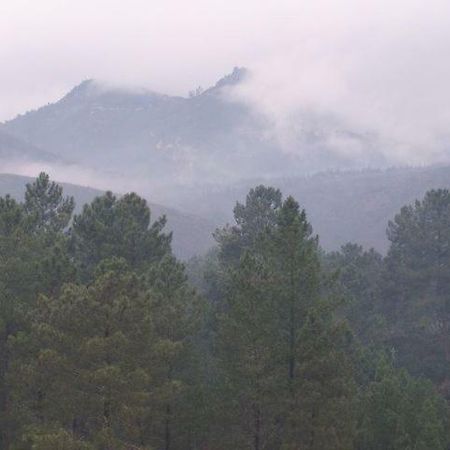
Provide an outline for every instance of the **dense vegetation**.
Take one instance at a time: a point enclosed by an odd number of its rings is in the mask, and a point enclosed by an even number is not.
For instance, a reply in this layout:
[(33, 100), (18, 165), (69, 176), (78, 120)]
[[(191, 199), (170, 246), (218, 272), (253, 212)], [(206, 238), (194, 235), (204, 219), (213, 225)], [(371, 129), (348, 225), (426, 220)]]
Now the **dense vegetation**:
[(264, 450), (445, 450), (449, 448), (450, 342), (450, 193), (445, 190), (430, 191), (412, 206), (405, 206), (387, 227), (391, 245), (386, 257), (352, 243), (329, 255), (322, 251), (305, 213), (293, 197), (283, 198), (279, 190), (261, 185), (249, 191), (245, 202), (234, 207), (235, 223), (215, 231), (216, 247), (204, 257), (191, 260), (185, 268), (171, 253), (171, 234), (165, 232), (165, 217), (152, 220), (146, 201), (132, 193), (117, 199), (111, 192), (98, 197), (73, 216), (74, 199), (64, 196), (61, 188), (42, 173), (27, 189), (22, 203), (7, 196), (0, 198), (0, 449), (16, 450), (147, 450)]
[[(173, 233), (172, 246), (172, 252), (179, 258), (183, 260), (187, 260), (195, 255), (204, 253), (213, 245), (212, 232), (216, 226), (215, 221), (203, 218), (199, 216), (168, 207), (155, 203), (148, 203), (154, 216), (160, 216), (165, 215), (168, 221), (166, 229)], [(8, 174), (0, 173), (0, 197), (9, 194), (14, 200), (21, 201), (24, 195), (26, 184), (33, 182), (33, 178), (14, 174)], [(74, 213), (79, 213), (83, 205), (91, 202), (96, 197), (103, 195), (105, 192), (100, 190), (84, 186), (67, 183), (59, 183), (63, 188), (65, 194), (73, 197), (76, 203)]]

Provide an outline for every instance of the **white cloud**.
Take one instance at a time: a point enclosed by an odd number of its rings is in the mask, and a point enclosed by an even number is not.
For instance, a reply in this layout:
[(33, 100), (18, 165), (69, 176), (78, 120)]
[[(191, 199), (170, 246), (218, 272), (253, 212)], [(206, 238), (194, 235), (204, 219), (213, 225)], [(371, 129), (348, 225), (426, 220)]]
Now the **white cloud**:
[[(239, 87), (235, 95), (250, 102), (271, 117), (283, 136), (293, 120), (298, 120), (299, 112), (308, 111), (320, 116), (331, 116), (347, 129), (358, 132), (369, 132), (378, 135), (383, 143), (380, 149), (391, 163), (416, 164), (449, 160), (450, 90), (448, 83), (450, 76), (450, 61), (446, 56), (450, 50), (450, 4), (441, 1), (421, 2), (351, 2), (318, 1), (299, 24), (299, 29), (286, 29), (273, 53), (265, 55), (254, 67), (253, 75), (245, 85)], [(358, 157), (359, 148), (353, 156)]]
[[(381, 149), (392, 162), (419, 164), (447, 159), (450, 116), (450, 61), (447, 56), (450, 50), (450, 2), (441, 0), (270, 0), (223, 1), (215, 0), (152, 0), (77, 0), (3, 0), (0, 4), (0, 42), (9, 44), (0, 46), (0, 120), (55, 99), (83, 79), (92, 77), (123, 83), (140, 85), (165, 92), (183, 94), (198, 85), (207, 86), (236, 65), (253, 68), (254, 77), (237, 94), (268, 114), (285, 134), (299, 110), (335, 116), (349, 128), (377, 133), (389, 144)], [(355, 158), (361, 152), (355, 146)]]

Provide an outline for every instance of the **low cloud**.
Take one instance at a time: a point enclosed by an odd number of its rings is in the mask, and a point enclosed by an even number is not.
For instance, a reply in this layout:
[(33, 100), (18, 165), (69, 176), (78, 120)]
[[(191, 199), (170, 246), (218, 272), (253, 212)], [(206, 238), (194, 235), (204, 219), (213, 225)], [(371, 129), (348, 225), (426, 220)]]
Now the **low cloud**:
[(450, 51), (450, 5), (440, 1), (422, 2), (342, 2), (321, 1), (314, 12), (332, 16), (333, 20), (321, 20), (321, 16), (310, 11), (313, 22), (301, 21), (298, 30), (286, 30), (275, 51), (256, 62), (246, 82), (235, 89), (233, 97), (247, 102), (270, 119), (285, 150), (291, 152), (302, 152), (302, 147), (295, 138), (304, 126), (313, 131), (316, 123), (327, 131), (349, 132), (372, 139), (374, 146), (363, 149), (352, 136), (333, 138), (328, 144), (330, 148), (354, 158), (364, 157), (362, 151), (378, 153), (391, 164), (420, 164), (450, 161), (450, 61), (446, 56)]
[(269, 118), (276, 136), (287, 152), (302, 152), (297, 138), (300, 127), (314, 128), (314, 120), (320, 120), (329, 128), (374, 138), (375, 145), (367, 149), (349, 134), (329, 137), (327, 145), (346, 158), (367, 158), (367, 152), (374, 152), (391, 164), (420, 164), (450, 161), (450, 89), (448, 85), (450, 76), (450, 3), (445, 0), (366, 0), (303, 0), (256, 0), (223, 2), (219, 0), (169, 0), (162, 2), (105, 0), (72, 2), (56, 0), (5, 0), (0, 7), (0, 41), (9, 43), (0, 49), (2, 68), (0, 75), (0, 120), (11, 118), (17, 113), (55, 100), (84, 78), (101, 78), (115, 84), (135, 85), (171, 94), (184, 94), (199, 85), (208, 86), (236, 65), (249, 67), (253, 75), (234, 92), (235, 97), (250, 104)]

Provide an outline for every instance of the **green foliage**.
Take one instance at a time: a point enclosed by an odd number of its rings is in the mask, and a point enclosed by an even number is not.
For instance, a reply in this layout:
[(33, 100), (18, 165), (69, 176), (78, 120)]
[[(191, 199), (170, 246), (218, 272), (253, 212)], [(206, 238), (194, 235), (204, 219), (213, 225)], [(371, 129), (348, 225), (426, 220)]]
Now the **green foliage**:
[(341, 251), (328, 254), (323, 258), (325, 269), (337, 282), (332, 286), (336, 293), (346, 299), (340, 314), (346, 317), (357, 337), (366, 345), (380, 345), (386, 337), (386, 326), (382, 308), (379, 300), (383, 284), (384, 268), (384, 262), (382, 256), (373, 249), (365, 251), (360, 245), (349, 243), (341, 247)]
[(422, 201), (416, 201), (414, 205), (405, 206), (389, 225), (388, 234), (391, 245), (386, 261), (386, 282), (383, 294), (383, 306), (391, 328), (392, 343), (398, 350), (398, 356), (401, 362), (416, 374), (425, 374), (441, 385), (441, 389), (450, 397), (450, 253), (450, 193), (446, 190), (432, 190), (427, 193)]
[(448, 424), (448, 413), (445, 402), (438, 396), (430, 381), (412, 378), (405, 370), (395, 369), (392, 364), (386, 357), (381, 357), (374, 378), (369, 384), (362, 396), (359, 447), (368, 450), (397, 450), (412, 449), (425, 450), (429, 449), (444, 450), (448, 448), (449, 441)]
[(221, 400), (219, 418), (233, 429), (233, 439), (221, 444), (224, 448), (337, 449), (351, 448), (353, 433), (353, 418), (349, 412), (354, 393), (350, 363), (340, 336), (346, 337), (345, 328), (335, 323), (333, 301), (320, 299), (320, 270), (316, 237), (312, 236), (312, 230), (297, 202), (290, 196), (283, 202), (279, 191), (261, 186), (248, 195), (246, 205), (238, 205), (235, 209), (236, 226), (226, 228), (217, 234), (222, 271), (228, 275), (223, 278), (223, 305), (219, 310), (218, 333), (219, 365), (222, 379), (217, 389)]
[(245, 206), (238, 202), (234, 209), (235, 226), (228, 226), (221, 230), (217, 230), (214, 236), (219, 245), (220, 253), (220, 259), (229, 263), (238, 262), (240, 257), (245, 250), (250, 249), (255, 249), (259, 242), (264, 236), (268, 232), (274, 227), (277, 219), (277, 212), (281, 206), (282, 197), (280, 191), (271, 187), (267, 187), (260, 185), (250, 191), (246, 198)]
[(104, 196), (98, 197), (89, 205), (85, 205), (81, 214), (74, 217), (73, 225), (71, 231), (73, 250), (80, 264), (84, 277), (88, 279), (94, 267), (103, 259), (114, 256), (123, 258), (134, 268), (145, 268), (151, 263), (159, 261), (165, 254), (170, 253), (171, 235), (162, 233), (166, 221), (165, 216), (150, 224), (150, 211), (145, 200), (133, 193), (125, 195), (118, 200), (111, 192), (107, 192)]
[(159, 264), (153, 266), (147, 275), (147, 283), (151, 293), (149, 307), (153, 332), (151, 379), (153, 388), (152, 393), (152, 406), (146, 419), (151, 425), (151, 445), (157, 447), (163, 443), (163, 448), (185, 448), (186, 442), (196, 438), (195, 433), (198, 428), (197, 417), (202, 412), (195, 409), (198, 402), (192, 399), (199, 374), (197, 364), (199, 364), (194, 346), (194, 339), (199, 329), (202, 311), (202, 304), (192, 288), (187, 283), (184, 267), (172, 256), (166, 255)]
[[(260, 185), (249, 192), (245, 203), (235, 205), (235, 224), (216, 231), (217, 248), (204, 257), (190, 261), (187, 270), (171, 253), (171, 235), (163, 233), (165, 218), (152, 223), (147, 203), (134, 193), (118, 199), (109, 192), (85, 206), (68, 231), (74, 204), (44, 173), (27, 188), (24, 204), (7, 197), (0, 198), (0, 446), (4, 450), (132, 450), (232, 450), (249, 449), (258, 450), (447, 450), (449, 442), (447, 405), (443, 395), (450, 384), (448, 348), (448, 300), (450, 292), (450, 194), (446, 191), (430, 191), (422, 202), (404, 208), (388, 227), (392, 245), (387, 258), (352, 243), (331, 254), (322, 254), (305, 212), (291, 196), (283, 200), (280, 190)], [(406, 370), (429, 375), (433, 381), (413, 376)], [(392, 358), (377, 356), (388, 346)], [(186, 272), (201, 293), (200, 297), (188, 282)]]
[(32, 443), (31, 450), (47, 450), (51, 449), (66, 450), (94, 450), (95, 447), (84, 441), (76, 438), (70, 433), (62, 429), (58, 429), (56, 430), (41, 431), (39, 430), (31, 430), (25, 437), (25, 442)]
[(24, 212), (22, 206), (20, 205), (13, 199), (7, 194), (4, 198), (0, 196), (0, 235), (3, 239), (12, 235), (18, 228), (22, 223), (24, 216)]
[(217, 339), (219, 366), (222, 379), (218, 387), (218, 419), (235, 431), (229, 437), (228, 448), (261, 448), (274, 446), (277, 438), (277, 417), (280, 413), (279, 395), (285, 383), (280, 386), (282, 368), (280, 364), (278, 326), (273, 288), (272, 274), (266, 265), (248, 253), (243, 255), (239, 268), (232, 272), (225, 312), (219, 317), (219, 330)]
[(55, 232), (62, 231), (69, 223), (75, 206), (73, 197), (62, 198), (62, 187), (54, 182), (50, 182), (48, 175), (42, 172), (32, 184), (27, 184), (26, 187), (24, 207), (27, 217), (27, 225), (31, 231), (51, 231)]
[(60, 187), (50, 182), (47, 175), (41, 174), (34, 184), (27, 186), (25, 203), (17, 203), (8, 196), (0, 199), (0, 376), (0, 446), (7, 448), (10, 444), (15, 427), (15, 420), (10, 413), (10, 390), (6, 381), (6, 376), (13, 355), (7, 344), (9, 339), (23, 329), (28, 327), (28, 313), (34, 306), (39, 293), (56, 293), (62, 283), (75, 279), (75, 270), (68, 254), (67, 240), (62, 231), (67, 226), (73, 207), (73, 199), (63, 199)]
[(79, 285), (66, 285), (58, 297), (41, 297), (37, 306), (32, 312), (31, 328), (26, 338), (12, 341), (12, 346), (20, 356), (15, 362), (11, 374), (14, 380), (17, 403), (20, 407), (18, 413), (28, 421), (43, 430), (54, 427), (69, 429), (80, 439), (85, 439), (101, 448), (106, 448), (105, 437), (125, 448), (124, 442), (139, 440), (140, 431), (136, 421), (145, 407), (148, 394), (145, 389), (150, 377), (146, 370), (150, 356), (146, 349), (151, 341), (151, 322), (147, 308), (148, 300), (140, 280), (126, 269), (126, 265), (119, 259), (103, 265), (94, 282), (89, 288)]
[(352, 335), (345, 324), (334, 319), (334, 305), (329, 301), (319, 301), (309, 309), (305, 322), (300, 330), (296, 353), (297, 363), (290, 391), (292, 396), (288, 397), (289, 413), (287, 419), (286, 436), (282, 448), (287, 449), (329, 450), (336, 449), (348, 450), (354, 448), (354, 443), (356, 428), (356, 387), (354, 369), (351, 358), (352, 348)]

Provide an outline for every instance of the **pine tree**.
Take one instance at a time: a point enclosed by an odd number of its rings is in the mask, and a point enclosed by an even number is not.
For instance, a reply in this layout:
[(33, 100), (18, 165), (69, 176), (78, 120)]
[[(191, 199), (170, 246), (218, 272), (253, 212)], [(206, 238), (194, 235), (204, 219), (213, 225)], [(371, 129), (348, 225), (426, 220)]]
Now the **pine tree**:
[(62, 187), (54, 182), (50, 182), (49, 175), (42, 171), (34, 182), (26, 185), (24, 208), (27, 216), (27, 224), (30, 230), (35, 231), (49, 231), (58, 232), (63, 230), (67, 227), (72, 216), (75, 204), (73, 197), (63, 197), (63, 191)]
[(412, 378), (405, 370), (396, 369), (390, 359), (383, 355), (379, 360), (374, 377), (362, 393), (361, 420), (358, 443), (359, 447), (368, 450), (393, 450), (416, 449), (424, 450), (429, 449), (444, 450), (448, 448), (449, 443), (448, 420), (448, 412), (445, 402), (437, 395), (430, 381)]
[(350, 357), (352, 341), (351, 334), (345, 324), (334, 319), (334, 305), (328, 301), (320, 301), (308, 311), (304, 324), (299, 332), (299, 342), (295, 351), (298, 361), (294, 375), (289, 387), (291, 397), (288, 397), (282, 449), (332, 450), (336, 449), (349, 450), (353, 448), (355, 432), (355, 416), (354, 411), (356, 392), (352, 362)]
[(84, 206), (82, 213), (74, 217), (71, 233), (73, 251), (78, 262), (79, 262), (84, 279), (89, 279), (96, 265), (103, 259), (115, 256), (123, 258), (134, 268), (144, 270), (152, 263), (160, 261), (162, 257), (170, 252), (171, 234), (164, 234), (162, 231), (166, 222), (165, 216), (152, 223), (150, 219), (150, 211), (145, 200), (133, 193), (125, 195), (118, 200), (110, 191), (103, 196), (94, 199), (92, 203)]
[(95, 449), (161, 448), (165, 450), (184, 449), (198, 438), (196, 418), (197, 413), (189, 403), (195, 386), (197, 370), (193, 347), (199, 312), (197, 296), (187, 284), (183, 266), (171, 256), (167, 256), (144, 275), (136, 275), (123, 258), (105, 259), (97, 265), (93, 282), (89, 285), (69, 284), (56, 296), (41, 296), (38, 305), (30, 312), (31, 330), (27, 333), (22, 333), (13, 339), (11, 347), (15, 355), (14, 365), (10, 372), (10, 383), (14, 386), (15, 414), (22, 426), (18, 436), (32, 448), (40, 448), (41, 442), (67, 442), (68, 448), (91, 444)]
[(0, 446), (9, 447), (14, 428), (14, 420), (11, 414), (11, 403), (9, 389), (5, 382), (5, 376), (8, 371), (12, 355), (7, 345), (8, 339), (28, 326), (27, 314), (35, 304), (39, 293), (56, 293), (63, 282), (74, 280), (75, 272), (67, 252), (67, 240), (62, 231), (67, 224), (73, 208), (73, 199), (62, 199), (62, 188), (54, 183), (50, 183), (47, 175), (41, 174), (35, 182), (27, 186), (25, 203), (18, 203), (8, 196), (0, 199), (0, 271), (2, 275), (0, 281)]
[(219, 317), (218, 355), (221, 372), (221, 385), (216, 392), (219, 396), (216, 420), (227, 425), (226, 440), (218, 429), (221, 448), (250, 448), (254, 450), (260, 450), (264, 448), (276, 448), (278, 439), (279, 393), (279, 384), (281, 378), (279, 336), (278, 323), (276, 318), (277, 308), (272, 273), (262, 260), (247, 252), (242, 256), (240, 265), (232, 274), (232, 279), (227, 298), (226, 311)]
[(274, 296), (276, 283), (268, 263), (269, 253), (268, 236), (272, 234), (276, 225), (278, 211), (282, 202), (280, 190), (260, 185), (251, 189), (244, 204), (237, 203), (234, 209), (235, 224), (216, 231), (215, 238), (218, 243), (218, 264), (207, 271), (209, 286), (208, 293), (214, 292), (213, 317), (210, 322), (211, 336), (216, 342), (215, 350), (217, 379), (213, 388), (214, 406), (211, 412), (214, 424), (212, 428), (213, 441), (218, 448), (250, 448), (257, 450), (276, 444), (278, 424), (276, 403), (271, 401), (278, 379), (273, 373), (278, 369), (275, 360), (279, 358), (277, 348), (277, 319)]
[(284, 415), (282, 431), (282, 449), (350, 449), (352, 445), (353, 429), (354, 420), (350, 411), (354, 397), (354, 385), (350, 360), (347, 354), (349, 350), (348, 340), (350, 335), (345, 325), (335, 318), (336, 304), (332, 298), (322, 298), (320, 282), (321, 274), (318, 253), (318, 239), (313, 234), (305, 212), (292, 197), (288, 197), (283, 203), (278, 215), (277, 225), (272, 244), (272, 253), (279, 281), (278, 306), (279, 328), (283, 344), (282, 351), (285, 366), (286, 390), (284, 396)]
[[(405, 450), (446, 450), (450, 445), (448, 405), (438, 393), (448, 394), (449, 370), (450, 218), (450, 194), (447, 190), (430, 191), (423, 200), (401, 210), (387, 230), (391, 245), (387, 258), (350, 243), (337, 252), (325, 256), (303, 210), (291, 196), (283, 200), (280, 190), (260, 185), (250, 191), (244, 204), (238, 203), (234, 209), (235, 223), (214, 233), (219, 247), (189, 265), (204, 299), (188, 283), (184, 266), (173, 256), (170, 247), (171, 235), (163, 233), (165, 218), (152, 222), (146, 201), (131, 193), (118, 199), (109, 192), (86, 206), (68, 231), (74, 204), (44, 173), (36, 181), (28, 185), (24, 204), (6, 196), (0, 200), (0, 448), (7, 450), (201, 450)], [(379, 356), (379, 348), (388, 343), (391, 357)], [(380, 329), (381, 315), (389, 327)], [(360, 340), (353, 339), (352, 326)]]
[(357, 244), (349, 243), (341, 247), (340, 251), (336, 251), (323, 256), (324, 268), (330, 277), (335, 278), (337, 282), (332, 285), (335, 294), (342, 296), (347, 301), (338, 313), (348, 320), (351, 327), (355, 334), (364, 345), (382, 345), (386, 339), (386, 320), (383, 314), (382, 301), (382, 292), (384, 269), (383, 256), (373, 249), (367, 251)]
[(255, 251), (261, 238), (268, 232), (275, 227), (277, 218), (277, 211), (280, 209), (282, 201), (282, 193), (277, 189), (260, 185), (255, 188), (251, 189), (246, 197), (246, 204), (237, 203), (233, 211), (236, 224), (233, 226), (227, 226), (221, 230), (217, 230), (214, 236), (219, 245), (220, 252), (219, 256), (222, 261), (227, 264), (238, 263), (241, 255), (247, 250)]
[(389, 223), (388, 234), (391, 244), (386, 261), (386, 271), (384, 295), (384, 313), (390, 320), (391, 344), (396, 348), (399, 361), (416, 374), (426, 374), (439, 384), (446, 396), (450, 397), (450, 258), (450, 192), (446, 190), (433, 190), (426, 193), (423, 201), (416, 201), (414, 205), (403, 207), (393, 221)]
[(97, 449), (112, 449), (145, 448), (145, 433), (143, 419), (149, 406), (149, 376), (148, 369), (151, 365), (152, 325), (148, 306), (149, 300), (141, 280), (128, 269), (126, 263), (120, 259), (104, 260), (97, 269), (94, 283), (89, 287), (68, 284), (56, 298), (41, 296), (36, 309), (32, 312), (30, 332), (16, 336), (11, 345), (17, 356), (9, 375), (14, 387), (16, 414), (23, 422), (21, 438), (33, 448), (41, 443), (64, 438), (69, 432), (76, 441), (85, 441)]
[(196, 410), (194, 406), (205, 407), (193, 397), (199, 374), (198, 369), (199, 359), (195, 352), (195, 341), (199, 328), (202, 310), (202, 305), (194, 290), (188, 285), (183, 265), (170, 255), (166, 255), (159, 264), (153, 265), (146, 275), (147, 285), (151, 293), (149, 307), (153, 333), (151, 377), (151, 407), (146, 421), (150, 424), (151, 445), (166, 450), (178, 449), (182, 450), (190, 448), (197, 441), (199, 428), (197, 418), (201, 411)]
[(280, 328), (286, 337), (286, 370), (290, 380), (294, 380), (297, 360), (296, 351), (299, 337), (298, 333), (304, 322), (308, 309), (317, 301), (319, 293), (319, 264), (317, 250), (317, 238), (312, 236), (312, 229), (306, 218), (305, 210), (300, 211), (299, 205), (292, 197), (288, 197), (283, 203), (277, 218), (277, 227), (271, 245), (279, 279), (280, 313)]
[[(224, 416), (236, 430), (233, 434), (237, 440), (228, 444), (234, 448), (331, 449), (350, 449), (352, 444), (354, 419), (350, 413), (354, 395), (351, 365), (346, 353), (347, 333), (345, 325), (336, 320), (334, 301), (320, 299), (320, 271), (317, 240), (313, 235), (305, 213), (293, 198), (289, 197), (273, 210), (270, 203), (263, 208), (251, 208), (238, 218), (236, 226), (223, 231), (219, 240), (221, 261), (225, 276), (224, 303), (221, 312), (219, 346), (223, 348), (222, 387), (230, 387), (222, 392), (220, 405), (225, 408)], [(247, 229), (252, 234), (256, 227), (247, 226), (247, 221), (258, 226), (257, 238), (245, 238)], [(233, 255), (241, 255), (237, 265), (235, 258), (228, 258), (228, 248), (233, 248)], [(252, 203), (260, 204), (254, 197), (256, 191), (252, 191)], [(261, 189), (258, 194), (264, 195), (269, 190)], [(250, 211), (254, 214), (263, 214), (261, 218), (253, 217)]]

